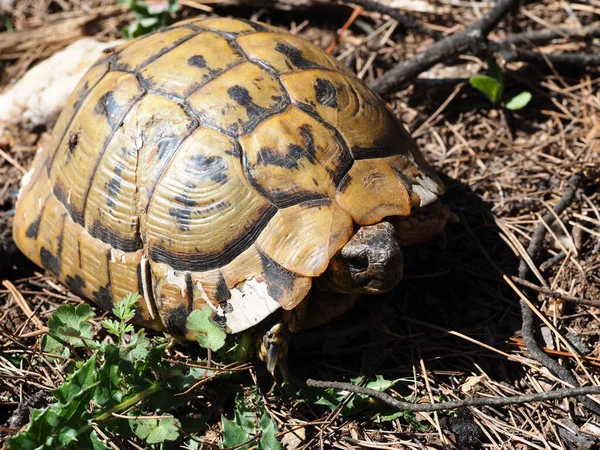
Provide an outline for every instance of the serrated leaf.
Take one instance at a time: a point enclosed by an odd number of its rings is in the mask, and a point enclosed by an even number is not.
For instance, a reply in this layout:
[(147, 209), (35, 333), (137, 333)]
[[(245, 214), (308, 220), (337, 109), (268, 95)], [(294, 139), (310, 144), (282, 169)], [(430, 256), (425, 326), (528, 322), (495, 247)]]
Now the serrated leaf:
[(500, 99), (501, 89), (501, 84), (495, 79), (489, 76), (485, 75), (478, 75), (470, 77), (469, 81), (472, 87), (476, 89), (489, 99), (492, 104), (496, 105)]
[(82, 339), (91, 341), (93, 337), (89, 320), (95, 316), (90, 306), (86, 304), (81, 304), (76, 307), (73, 305), (60, 306), (51, 317), (48, 322), (49, 335), (60, 342), (61, 340), (75, 347), (83, 347)]
[(241, 445), (252, 439), (252, 435), (248, 433), (241, 427), (224, 416), (221, 417), (222, 432), (222, 439), (219, 446), (223, 449), (227, 449), (237, 447), (241, 450), (248, 449), (252, 445), (252, 441), (242, 447)]
[(166, 417), (159, 419), (151, 419), (131, 420), (131, 425), (135, 434), (149, 444), (158, 444), (178, 439), (180, 422), (173, 417)]
[(524, 91), (514, 97), (508, 102), (506, 103), (505, 107), (510, 110), (514, 111), (519, 110), (525, 107), (530, 101), (532, 97), (531, 93), (527, 91)]
[(118, 336), (119, 334), (120, 328), (120, 324), (118, 321), (110, 319), (106, 319), (102, 321), (102, 326), (110, 333)]
[(209, 349), (213, 351), (216, 351), (225, 345), (226, 333), (212, 318), (212, 311), (210, 307), (205, 306), (200, 310), (195, 310), (188, 316), (187, 323), (187, 328), (194, 333), (196, 338), (201, 346)]

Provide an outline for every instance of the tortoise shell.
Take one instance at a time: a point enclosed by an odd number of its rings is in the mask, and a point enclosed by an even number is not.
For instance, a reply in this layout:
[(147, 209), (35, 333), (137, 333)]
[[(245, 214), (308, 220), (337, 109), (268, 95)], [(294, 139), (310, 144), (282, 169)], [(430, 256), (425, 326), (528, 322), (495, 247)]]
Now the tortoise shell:
[(443, 189), (440, 181), (425, 162), (413, 140), (385, 104), (342, 64), (301, 38), (261, 23), (223, 18), (210, 18), (185, 21), (124, 44), (93, 65), (73, 92), (48, 141), (37, 153), (31, 172), (25, 177), (16, 208), (13, 237), (21, 250), (37, 264), (49, 270), (69, 288), (106, 309), (129, 292), (140, 292), (143, 297), (135, 319), (144, 325), (189, 339), (186, 323), (190, 311), (208, 306), (227, 331), (234, 333), (253, 326), (279, 308), (292, 309), (307, 295), (313, 280), (325, 271), (332, 256), (351, 238), (357, 225), (373, 225), (388, 216), (408, 216), (413, 209), (433, 202)]

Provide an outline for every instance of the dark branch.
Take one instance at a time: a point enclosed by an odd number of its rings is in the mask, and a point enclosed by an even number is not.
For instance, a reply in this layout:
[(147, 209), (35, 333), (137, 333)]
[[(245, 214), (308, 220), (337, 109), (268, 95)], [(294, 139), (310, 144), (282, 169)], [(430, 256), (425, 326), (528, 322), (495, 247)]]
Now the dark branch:
[(574, 66), (578, 68), (589, 67), (595, 67), (600, 66), (600, 55), (596, 54), (589, 55), (572, 53), (558, 54), (542, 53), (529, 50), (513, 49), (511, 52), (515, 54), (506, 60), (519, 61), (545, 66), (555, 66), (559, 68), (570, 68)]
[[(534, 327), (535, 319), (533, 312), (524, 300), (520, 300), (521, 311), (522, 315), (522, 329), (523, 339), (527, 349), (532, 357), (541, 364), (562, 380), (574, 386), (580, 386), (579, 382), (572, 373), (544, 352), (539, 346), (536, 340)], [(561, 198), (553, 208), (554, 213), (558, 216), (571, 204), (575, 196), (576, 191), (583, 180), (582, 174), (577, 173), (568, 180), (567, 185)], [(547, 231), (543, 223), (540, 223), (535, 230), (526, 252), (535, 264), (540, 254), (543, 241)], [(586, 397), (580, 397), (579, 399), (586, 408), (600, 416), (600, 406)], [(526, 280), (530, 274), (530, 270), (524, 260), (521, 260), (519, 267), (519, 278)], [(555, 215), (549, 212), (542, 217), (542, 221), (551, 226), (555, 220)]]
[(600, 394), (600, 386), (591, 386), (572, 388), (557, 389), (552, 391), (499, 398), (493, 397), (488, 398), (484, 397), (471, 398), (434, 404), (426, 403), (421, 403), (417, 404), (398, 400), (388, 394), (368, 388), (357, 386), (349, 383), (322, 381), (308, 379), (306, 382), (309, 387), (324, 388), (331, 388), (371, 396), (380, 400), (391, 406), (400, 410), (405, 410), (413, 412), (430, 412), (444, 410), (456, 409), (469, 406), (503, 406), (528, 403), (539, 401), (547, 401), (592, 394)]
[(399, 64), (368, 85), (379, 94), (384, 94), (396, 89), (415, 77), (420, 73), (446, 58), (457, 54), (486, 40), (487, 36), (512, 8), (517, 4), (517, 0), (497, 0), (496, 5), (480, 19), (464, 30), (435, 43), (426, 50)]
[(511, 276), (512, 281), (523, 286), (535, 291), (542, 293), (550, 297), (560, 299), (571, 302), (593, 306), (600, 307), (600, 301), (591, 300), (578, 298), (567, 294), (560, 293), (544, 287), (540, 286), (528, 281), (515, 276)]
[(509, 44), (517, 45), (524, 44), (543, 44), (556, 39), (567, 38), (570, 40), (585, 40), (600, 36), (600, 22), (592, 25), (579, 28), (558, 28), (538, 30), (512, 34), (503, 39), (496, 41), (498, 45)]

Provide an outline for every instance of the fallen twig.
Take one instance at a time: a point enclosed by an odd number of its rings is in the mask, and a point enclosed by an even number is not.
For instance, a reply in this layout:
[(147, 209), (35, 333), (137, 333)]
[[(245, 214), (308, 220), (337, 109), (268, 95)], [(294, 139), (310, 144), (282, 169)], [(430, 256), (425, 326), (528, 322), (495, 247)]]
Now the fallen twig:
[(526, 280), (522, 279), (518, 277), (511, 276), (512, 281), (525, 287), (549, 296), (553, 298), (562, 299), (566, 301), (582, 304), (593, 306), (600, 307), (600, 301), (591, 300), (578, 298), (570, 295), (554, 291), (550, 289), (535, 284)]
[(406, 82), (412, 79), (425, 70), (444, 59), (483, 42), (487, 36), (512, 8), (517, 4), (517, 0), (498, 0), (493, 8), (488, 11), (483, 17), (464, 30), (435, 43), (426, 50), (399, 64), (368, 85), (379, 94), (384, 94), (396, 89)]
[[(573, 386), (580, 386), (579, 382), (572, 373), (544, 352), (539, 346), (535, 337), (534, 322), (534, 314), (525, 301), (521, 299), (520, 302), (522, 317), (522, 329), (523, 339), (531, 357), (548, 369), (559, 378)], [(553, 208), (554, 214), (551, 212), (546, 213), (542, 218), (540, 223), (535, 230), (532, 236), (527, 252), (534, 262), (538, 259), (544, 237), (545, 237), (547, 228), (542, 224), (545, 223), (550, 227), (555, 220), (555, 217), (561, 214), (572, 202), (576, 192), (583, 179), (583, 174), (577, 173), (568, 180), (565, 190), (561, 198)], [(579, 399), (585, 407), (596, 414), (600, 415), (600, 406), (585, 397), (580, 397)], [(519, 278), (526, 280), (530, 272), (528, 267), (524, 260), (521, 260), (519, 266)]]
[(398, 400), (386, 393), (344, 382), (324, 381), (309, 379), (305, 382), (309, 387), (337, 389), (374, 397), (399, 410), (405, 410), (413, 412), (429, 412), (454, 409), (470, 406), (503, 406), (528, 403), (539, 401), (547, 401), (592, 394), (600, 394), (600, 386), (591, 386), (571, 388), (565, 388), (544, 392), (499, 398), (495, 397), (479, 397), (433, 404), (429, 403), (421, 403), (417, 404)]
[(585, 54), (569, 53), (558, 54), (542, 53), (529, 50), (515, 49), (511, 49), (511, 55), (506, 61), (518, 61), (536, 64), (544, 66), (552, 65), (553, 66), (565, 66), (570, 67), (577, 66), (578, 68), (600, 66), (600, 55), (596, 54), (589, 55)]
[(584, 40), (596, 37), (600, 37), (600, 23), (578, 28), (548, 28), (540, 30), (527, 31), (508, 35), (503, 39), (496, 41), (498, 45), (509, 44), (517, 45), (522, 44), (542, 44), (556, 39), (567, 38), (571, 40)]

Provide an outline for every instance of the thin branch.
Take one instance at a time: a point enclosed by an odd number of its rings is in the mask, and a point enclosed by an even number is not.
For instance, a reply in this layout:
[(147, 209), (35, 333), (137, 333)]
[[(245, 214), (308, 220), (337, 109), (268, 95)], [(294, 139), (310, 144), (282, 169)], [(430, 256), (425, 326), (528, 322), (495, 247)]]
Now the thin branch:
[[(538, 344), (535, 335), (535, 330), (534, 326), (535, 320), (534, 314), (525, 301), (521, 299), (520, 302), (522, 317), (522, 335), (527, 349), (532, 357), (541, 364), (562, 380), (573, 386), (580, 386), (578, 380), (572, 373), (543, 351)], [(535, 263), (539, 256), (544, 238), (546, 234), (546, 227), (542, 224), (545, 222), (549, 228), (555, 222), (555, 216), (560, 215), (563, 211), (569, 207), (573, 200), (576, 192), (583, 180), (583, 174), (577, 173), (568, 180), (565, 190), (561, 198), (553, 208), (554, 214), (551, 211), (545, 214), (533, 234), (527, 250), (528, 254)], [(600, 406), (586, 397), (580, 397), (579, 399), (586, 408), (600, 416)], [(521, 260), (519, 266), (519, 278), (526, 280), (530, 274), (530, 270), (524, 260)]]
[(309, 387), (322, 388), (330, 388), (347, 391), (359, 394), (372, 396), (399, 410), (405, 410), (413, 412), (429, 412), (454, 409), (471, 406), (503, 406), (521, 404), (540, 401), (547, 401), (592, 394), (600, 394), (600, 386), (589, 386), (583, 387), (558, 389), (550, 391), (523, 395), (504, 397), (479, 397), (433, 404), (429, 403), (421, 403), (417, 404), (398, 400), (390, 395), (386, 393), (363, 387), (354, 385), (350, 383), (323, 381), (309, 379), (305, 382)]
[(434, 30), (427, 28), (405, 13), (375, 1), (371, 0), (343, 0), (343, 2), (361, 6), (367, 10), (376, 12), (387, 15), (398, 22), (403, 27), (408, 30), (413, 30), (432, 37), (436, 38), (440, 37), (440, 33)]
[(422, 72), (449, 56), (455, 55), (466, 49), (481, 43), (494, 28), (517, 3), (517, 0), (497, 0), (495, 6), (491, 9), (480, 19), (464, 30), (435, 43), (426, 50), (399, 64), (387, 72), (381, 77), (371, 82), (369, 86), (379, 94), (384, 94), (396, 89)]
[(507, 60), (514, 61), (520, 61), (545, 66), (549, 65), (570, 68), (574, 66), (578, 68), (589, 67), (595, 67), (600, 66), (600, 55), (596, 54), (587, 55), (587, 54), (568, 53), (558, 54), (542, 53), (529, 50), (516, 49), (512, 49), (513, 55)]
[(562, 299), (566, 301), (582, 304), (593, 306), (600, 307), (600, 301), (591, 300), (583, 299), (566, 294), (560, 293), (544, 287), (540, 286), (528, 281), (515, 276), (511, 276), (512, 281), (520, 285), (554, 298)]
[(557, 28), (527, 31), (520, 33), (511, 34), (502, 39), (494, 42), (500, 45), (509, 44), (517, 45), (522, 44), (543, 44), (553, 40), (567, 38), (571, 40), (587, 40), (596, 37), (600, 37), (600, 23), (578, 28)]

